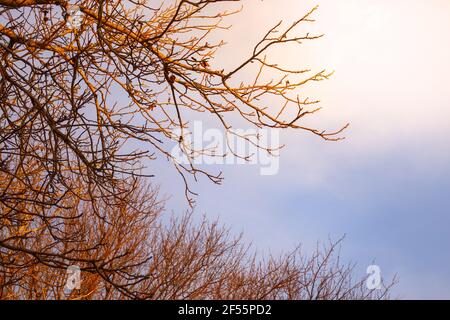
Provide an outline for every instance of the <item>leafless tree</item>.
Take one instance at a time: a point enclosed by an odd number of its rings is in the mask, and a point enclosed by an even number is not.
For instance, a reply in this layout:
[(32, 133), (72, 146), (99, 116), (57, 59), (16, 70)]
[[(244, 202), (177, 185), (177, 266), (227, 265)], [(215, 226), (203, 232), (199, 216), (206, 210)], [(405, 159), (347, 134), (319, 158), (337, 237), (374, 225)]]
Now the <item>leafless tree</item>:
[[(205, 150), (193, 150), (179, 136), (189, 125), (189, 120), (193, 113), (209, 113), (231, 136), (240, 134), (233, 130), (231, 115), (237, 115), (255, 127), (286, 128), (305, 130), (328, 140), (337, 140), (343, 128), (334, 133), (303, 126), (301, 121), (318, 110), (317, 101), (299, 95), (298, 88), (307, 83), (329, 78), (327, 71), (312, 72), (306, 69), (292, 70), (269, 61), (270, 48), (320, 38), (297, 30), (303, 24), (311, 23), (315, 8), (283, 30), (281, 22), (269, 30), (248, 56), (236, 61), (235, 67), (227, 71), (213, 60), (225, 42), (214, 43), (207, 40), (222, 26), (222, 20), (237, 11), (223, 11), (232, 0), (163, 1), (157, 5), (155, 1), (82, 0), (71, 3), (78, 5), (82, 19), (79, 29), (71, 26), (70, 2), (60, 0), (0, 0), (0, 106), (0, 137), (1, 161), (11, 164), (0, 166), (9, 181), (17, 180), (16, 171), (28, 162), (37, 161), (43, 169), (42, 183), (38, 187), (29, 185), (30, 192), (26, 201), (38, 201), (52, 206), (57, 205), (66, 194), (73, 193), (72, 179), (80, 177), (105, 196), (120, 194), (129, 190), (127, 183), (139, 176), (154, 174), (143, 169), (143, 159), (153, 159), (158, 156), (167, 157), (181, 175), (185, 184), (187, 199), (193, 201), (189, 178), (204, 174), (215, 183), (221, 182), (221, 175), (207, 172), (195, 166), (178, 163), (169, 151), (174, 144), (179, 144), (189, 159)], [(0, 196), (3, 204), (8, 206), (15, 193), (7, 187)], [(261, 148), (268, 148), (253, 137), (240, 135), (239, 139), (245, 139)], [(240, 153), (229, 144), (227, 152), (247, 160), (250, 155)], [(255, 79), (247, 83), (241, 81), (242, 74), (254, 71)]]
[[(364, 277), (354, 278), (353, 265), (341, 262), (339, 258), (340, 240), (319, 247), (311, 254), (307, 254), (298, 248), (286, 255), (274, 256), (258, 255), (238, 237), (232, 237), (229, 231), (216, 222), (211, 223), (205, 219), (195, 223), (192, 212), (168, 222), (162, 213), (162, 203), (157, 201), (157, 190), (146, 187), (136, 188), (125, 203), (113, 206), (101, 206), (100, 216), (89, 214), (90, 202), (80, 203), (74, 198), (70, 209), (58, 209), (55, 214), (68, 210), (73, 218), (69, 223), (67, 219), (56, 228), (48, 229), (46, 221), (36, 221), (25, 215), (21, 224), (9, 224), (3, 228), (0, 236), (5, 240), (0, 251), (0, 299), (249, 299), (253, 300), (276, 299), (386, 299), (393, 282), (384, 285), (382, 290), (368, 290)], [(78, 265), (81, 271), (81, 288), (69, 290), (66, 286), (66, 270), (69, 265)]]

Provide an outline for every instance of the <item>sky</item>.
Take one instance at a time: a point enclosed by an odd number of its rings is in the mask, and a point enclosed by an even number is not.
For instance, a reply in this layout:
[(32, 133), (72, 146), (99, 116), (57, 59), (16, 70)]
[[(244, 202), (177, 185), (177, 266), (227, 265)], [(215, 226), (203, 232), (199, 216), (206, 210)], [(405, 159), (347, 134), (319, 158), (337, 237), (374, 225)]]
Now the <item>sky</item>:
[[(281, 20), (288, 24), (318, 4), (320, 9), (314, 15), (316, 22), (302, 30), (326, 34), (324, 38), (294, 49), (290, 48), (273, 51), (272, 57), (301, 68), (308, 67), (318, 71), (324, 68), (335, 72), (331, 79), (306, 88), (308, 94), (321, 100), (322, 111), (314, 117), (313, 123), (320, 127), (334, 129), (347, 122), (352, 126), (345, 132), (346, 140), (339, 142), (326, 142), (305, 132), (289, 131), (281, 133), (281, 142), (287, 146), (281, 152), (279, 174), (263, 177), (256, 166), (226, 165), (221, 167), (226, 181), (219, 187), (204, 180), (192, 186), (198, 192), (196, 212), (221, 221), (237, 232), (243, 231), (246, 239), (262, 251), (276, 253), (290, 250), (300, 243), (308, 250), (314, 247), (317, 241), (345, 237), (342, 254), (344, 258), (356, 262), (355, 274), (363, 278), (368, 265), (375, 263), (380, 266), (384, 278), (388, 279), (397, 273), (399, 281), (393, 292), (395, 297), (406, 299), (450, 299), (450, 150), (447, 138), (450, 133), (450, 94), (448, 76), (450, 72), (450, 45), (448, 34), (450, 27), (450, 2), (445, 0), (262, 0), (247, 0), (241, 13), (226, 20), (233, 25), (233, 29), (217, 34), (229, 43), (217, 55), (214, 64), (231, 65), (239, 57), (248, 55), (252, 47), (270, 26)], [(179, 212), (187, 208), (187, 203), (180, 194), (180, 180), (163, 160), (151, 165), (159, 170), (155, 181), (161, 182), (162, 191), (171, 196), (167, 205), (168, 210)]]

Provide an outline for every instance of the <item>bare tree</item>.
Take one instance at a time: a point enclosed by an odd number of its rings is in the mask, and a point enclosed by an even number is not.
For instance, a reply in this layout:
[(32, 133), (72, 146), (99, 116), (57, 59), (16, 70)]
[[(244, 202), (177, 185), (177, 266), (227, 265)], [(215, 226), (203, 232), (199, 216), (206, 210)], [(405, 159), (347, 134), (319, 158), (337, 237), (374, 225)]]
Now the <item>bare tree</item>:
[[(237, 60), (233, 68), (226, 70), (214, 59), (224, 42), (215, 43), (210, 40), (215, 31), (223, 28), (222, 19), (240, 10), (223, 11), (235, 0), (156, 1), (136, 0), (81, 0), (72, 2), (60, 0), (0, 0), (0, 297), (29, 299), (148, 298), (189, 299), (212, 298), (237, 299), (372, 298), (361, 282), (351, 282), (351, 268), (333, 260), (334, 245), (306, 259), (298, 250), (284, 257), (262, 259), (249, 253), (239, 239), (230, 239), (226, 230), (205, 221), (199, 226), (191, 224), (190, 215), (166, 225), (158, 218), (162, 208), (154, 189), (142, 186), (142, 179), (153, 175), (143, 165), (159, 156), (167, 158), (182, 177), (187, 198), (192, 206), (194, 192), (190, 188), (190, 179), (203, 175), (215, 183), (220, 183), (221, 175), (204, 171), (193, 164), (194, 155), (210, 153), (205, 149), (194, 150), (182, 138), (193, 114), (208, 113), (226, 132), (269, 152), (273, 151), (253, 137), (240, 134), (233, 129), (233, 117), (259, 128), (288, 128), (306, 131), (327, 140), (339, 140), (345, 127), (329, 132), (303, 125), (302, 120), (318, 111), (318, 101), (298, 94), (298, 89), (308, 83), (326, 79), (331, 75), (324, 70), (290, 69), (269, 60), (272, 47), (305, 42), (322, 36), (298, 32), (301, 26), (311, 22), (315, 8), (290, 25), (276, 24), (257, 42), (248, 56)], [(68, 292), (64, 288), (64, 277), (67, 266), (78, 264), (83, 272), (83, 288)], [(169, 150), (178, 144), (190, 161), (188, 166), (176, 161)], [(249, 155), (240, 153), (229, 143), (226, 152), (247, 160)], [(74, 21), (74, 4), (78, 5), (80, 21)], [(252, 81), (242, 82), (242, 74), (254, 74)]]
[[(216, 222), (211, 223), (205, 219), (195, 223), (191, 212), (179, 218), (172, 217), (169, 223), (162, 213), (162, 203), (157, 201), (157, 190), (141, 187), (129, 196), (127, 202), (112, 206), (101, 206), (100, 216), (89, 214), (90, 202), (79, 203), (75, 197), (70, 209), (57, 209), (55, 215), (64, 210), (71, 212), (72, 220), (65, 219), (58, 229), (48, 229), (45, 221), (27, 220), (2, 228), (0, 235), (6, 241), (0, 250), (0, 299), (249, 299), (253, 300), (276, 299), (387, 299), (392, 283), (385, 285), (382, 290), (368, 290), (363, 276), (354, 279), (353, 265), (342, 263), (339, 258), (340, 240), (319, 247), (311, 254), (306, 254), (298, 248), (286, 255), (274, 256), (259, 256), (238, 237), (232, 237), (229, 231)], [(77, 264), (82, 272), (80, 289), (66, 289), (66, 267)]]
[[(17, 199), (13, 210), (0, 204), (1, 217), (0, 222), (0, 298), (42, 299), (47, 298), (60, 299), (64, 297), (65, 273), (70, 266), (79, 266), (82, 271), (92, 276), (83, 289), (89, 290), (93, 285), (88, 282), (101, 281), (106, 290), (114, 292), (128, 298), (137, 298), (137, 294), (129, 289), (131, 285), (148, 278), (148, 270), (139, 269), (152, 258), (147, 240), (157, 217), (162, 209), (162, 203), (157, 200), (157, 190), (149, 187), (136, 187), (121, 200), (114, 197), (83, 200), (83, 187), (80, 183), (78, 196), (66, 197), (59, 206), (48, 208), (46, 204), (28, 202)], [(14, 191), (24, 199), (29, 191), (27, 185), (13, 185)], [(85, 294), (78, 292), (77, 297)]]
[[(0, 136), (1, 162), (7, 161), (11, 165), (0, 167), (10, 181), (17, 180), (16, 170), (30, 161), (38, 161), (44, 172), (38, 189), (30, 189), (28, 201), (39, 201), (53, 206), (74, 189), (71, 181), (78, 176), (104, 195), (119, 195), (128, 190), (126, 179), (153, 173), (144, 171), (142, 159), (153, 159), (159, 155), (168, 158), (181, 175), (186, 187), (186, 196), (191, 202), (193, 193), (189, 187), (189, 176), (205, 175), (215, 183), (221, 182), (221, 175), (204, 171), (195, 166), (177, 163), (170, 152), (172, 145), (178, 143), (189, 159), (207, 151), (191, 149), (177, 132), (187, 129), (191, 113), (208, 113), (231, 135), (240, 135), (233, 129), (231, 115), (237, 115), (255, 127), (286, 128), (305, 130), (328, 140), (338, 140), (340, 131), (328, 132), (301, 125), (303, 118), (315, 113), (317, 101), (300, 96), (297, 89), (308, 82), (319, 81), (330, 77), (326, 71), (312, 72), (306, 69), (293, 70), (271, 62), (267, 55), (272, 47), (316, 39), (320, 37), (308, 33), (300, 34), (296, 30), (303, 24), (311, 22), (315, 8), (283, 30), (281, 22), (269, 30), (248, 56), (236, 61), (235, 67), (225, 70), (213, 60), (224, 43), (207, 42), (217, 29), (224, 28), (222, 20), (236, 11), (223, 11), (224, 5), (232, 0), (163, 1), (156, 6), (153, 1), (84, 0), (76, 1), (82, 18), (79, 28), (73, 27), (69, 1), (58, 0), (22, 1), (0, 0), (0, 7), (0, 98)], [(7, 188), (2, 191), (1, 200), (6, 207), (14, 193)], [(227, 152), (248, 160), (249, 154), (241, 154), (229, 144)], [(254, 72), (255, 78), (247, 83), (240, 81), (245, 72)], [(238, 136), (262, 148), (268, 148), (253, 137)]]

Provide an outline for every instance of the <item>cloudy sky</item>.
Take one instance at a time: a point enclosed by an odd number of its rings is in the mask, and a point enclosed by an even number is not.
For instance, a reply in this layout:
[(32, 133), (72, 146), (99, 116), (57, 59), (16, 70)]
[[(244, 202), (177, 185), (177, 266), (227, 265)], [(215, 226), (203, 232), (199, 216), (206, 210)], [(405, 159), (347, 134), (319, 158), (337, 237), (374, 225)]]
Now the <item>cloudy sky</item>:
[[(244, 231), (246, 239), (263, 251), (278, 252), (291, 249), (300, 242), (308, 251), (318, 240), (336, 239), (346, 234), (342, 256), (358, 263), (356, 273), (363, 277), (367, 266), (375, 261), (381, 268), (384, 277), (388, 278), (398, 273), (399, 281), (394, 293), (401, 298), (450, 298), (450, 150), (448, 140), (450, 132), (450, 86), (448, 78), (450, 71), (450, 45), (448, 33), (450, 29), (450, 2), (446, 0), (247, 0), (240, 14), (226, 21), (233, 24), (232, 31), (219, 34), (229, 42), (214, 62), (226, 65), (249, 53), (252, 46), (267, 29), (280, 20), (290, 23), (316, 5), (321, 5), (315, 15), (316, 23), (304, 30), (326, 34), (324, 38), (295, 49), (275, 50), (272, 55), (291, 65), (319, 71), (323, 68), (336, 72), (331, 79), (307, 88), (309, 95), (321, 99), (322, 112), (313, 119), (319, 127), (333, 129), (346, 122), (351, 122), (345, 141), (336, 143), (326, 142), (306, 133), (291, 131), (282, 133), (281, 142), (287, 145), (280, 155), (280, 172), (273, 176), (261, 176), (256, 166), (222, 166), (225, 178), (223, 186), (215, 186), (205, 181), (192, 186), (198, 193), (196, 212), (219, 218), (237, 232)], [(180, 179), (172, 172), (166, 169), (162, 160), (157, 181), (162, 183), (163, 192), (173, 195), (168, 204), (169, 209), (177, 212), (186, 208), (187, 204), (179, 194)]]

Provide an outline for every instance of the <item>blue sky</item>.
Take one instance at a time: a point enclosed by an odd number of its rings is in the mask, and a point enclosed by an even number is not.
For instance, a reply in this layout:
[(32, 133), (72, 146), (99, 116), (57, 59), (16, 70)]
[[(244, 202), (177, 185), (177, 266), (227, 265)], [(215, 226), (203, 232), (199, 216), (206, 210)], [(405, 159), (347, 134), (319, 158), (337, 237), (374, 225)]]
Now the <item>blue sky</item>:
[[(375, 260), (386, 279), (398, 273), (399, 283), (393, 292), (401, 298), (450, 298), (450, 195), (450, 149), (448, 143), (450, 128), (450, 91), (447, 76), (450, 72), (450, 45), (448, 41), (450, 2), (437, 0), (396, 1), (344, 0), (301, 1), (289, 0), (273, 1), (265, 0), (246, 2), (243, 12), (230, 19), (234, 29), (216, 36), (223, 36), (229, 44), (213, 63), (231, 66), (240, 55), (244, 55), (271, 24), (283, 17), (288, 23), (316, 4), (321, 4), (312, 31), (325, 32), (325, 38), (300, 48), (275, 51), (274, 56), (294, 65), (309, 66), (315, 69), (325, 67), (336, 72), (331, 80), (307, 88), (308, 94), (320, 98), (324, 111), (312, 120), (315, 125), (333, 129), (348, 121), (352, 124), (346, 132), (346, 141), (336, 143), (326, 142), (303, 132), (288, 131), (282, 133), (281, 142), (287, 145), (280, 155), (280, 172), (273, 176), (260, 176), (257, 166), (220, 166), (226, 179), (221, 187), (202, 180), (192, 187), (198, 192), (196, 213), (218, 218), (236, 232), (244, 231), (245, 238), (263, 251), (279, 252), (289, 250), (301, 242), (308, 251), (317, 241), (346, 236), (343, 248), (344, 257), (359, 264), (355, 272), (362, 277), (367, 266)], [(181, 181), (163, 159), (149, 165), (159, 173), (154, 181), (161, 183), (163, 193), (172, 195), (167, 208), (177, 213), (188, 207), (181, 194)]]

